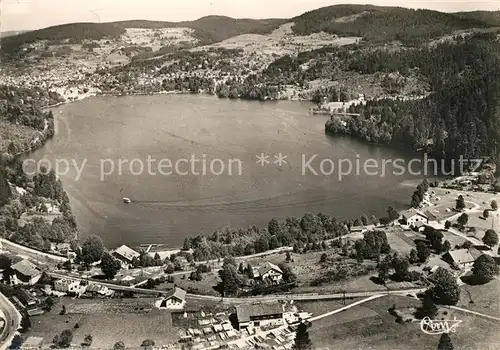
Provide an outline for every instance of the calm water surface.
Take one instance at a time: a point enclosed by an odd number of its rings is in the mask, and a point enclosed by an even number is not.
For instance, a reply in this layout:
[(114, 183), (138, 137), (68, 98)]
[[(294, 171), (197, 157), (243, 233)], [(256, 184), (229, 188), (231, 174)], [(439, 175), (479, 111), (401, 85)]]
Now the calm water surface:
[[(77, 172), (74, 168), (61, 178), (70, 198), (83, 237), (89, 234), (99, 234), (110, 248), (125, 244), (161, 243), (169, 247), (180, 246), (187, 235), (212, 231), (227, 226), (233, 227), (266, 226), (271, 217), (301, 216), (306, 212), (328, 212), (339, 218), (358, 216), (362, 213), (384, 215), (387, 205), (406, 206), (418, 180), (411, 176), (352, 174), (339, 181), (337, 168), (330, 176), (320, 174), (320, 162), (324, 157), (333, 161), (350, 158), (354, 165), (357, 156), (362, 163), (367, 159), (409, 159), (409, 155), (390, 149), (366, 144), (350, 138), (334, 138), (324, 134), (325, 116), (308, 114), (311, 104), (299, 102), (256, 102), (220, 99), (208, 96), (178, 95), (107, 97), (92, 98), (62, 106), (56, 110), (56, 137), (31, 156), (36, 159), (47, 158), (54, 164), (56, 159), (67, 159), (80, 165), (86, 160), (81, 179), (75, 180)], [(158, 171), (158, 160), (167, 158), (173, 163), (179, 159), (194, 156), (201, 160), (204, 154), (207, 161), (207, 174), (183, 176), (179, 174), (161, 175)], [(317, 158), (310, 164), (320, 175), (302, 174), (302, 156), (307, 160), (317, 153)], [(225, 163), (225, 172), (218, 176), (211, 174), (209, 164), (216, 157)], [(111, 161), (115, 163), (115, 171), (101, 182), (101, 163), (104, 158), (106, 169), (109, 173)], [(264, 166), (256, 165), (256, 154), (269, 153), (271, 163)], [(233, 162), (231, 176), (228, 169), (230, 159), (241, 161), (242, 174), (238, 176), (238, 164)], [(280, 152), (288, 163), (281, 166), (272, 163)], [(131, 197), (132, 204), (123, 204), (122, 197)], [(182, 163), (180, 172), (190, 171), (190, 167)], [(148, 171), (148, 158), (157, 160)], [(133, 175), (139, 172), (141, 161), (145, 166), (142, 175)], [(324, 163), (324, 171), (330, 171), (329, 163)], [(201, 161), (194, 170), (201, 173)], [(128, 162), (137, 159), (130, 170)], [(118, 161), (123, 160), (120, 175)]]

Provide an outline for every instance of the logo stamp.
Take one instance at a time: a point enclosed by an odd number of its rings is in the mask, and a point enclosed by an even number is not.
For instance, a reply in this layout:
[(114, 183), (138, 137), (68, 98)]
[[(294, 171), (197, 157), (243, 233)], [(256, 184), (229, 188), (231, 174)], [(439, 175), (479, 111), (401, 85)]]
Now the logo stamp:
[(455, 316), (453, 320), (433, 320), (428, 317), (424, 317), (420, 323), (420, 328), (425, 334), (434, 335), (446, 333), (455, 333), (457, 328), (463, 320), (457, 320)]

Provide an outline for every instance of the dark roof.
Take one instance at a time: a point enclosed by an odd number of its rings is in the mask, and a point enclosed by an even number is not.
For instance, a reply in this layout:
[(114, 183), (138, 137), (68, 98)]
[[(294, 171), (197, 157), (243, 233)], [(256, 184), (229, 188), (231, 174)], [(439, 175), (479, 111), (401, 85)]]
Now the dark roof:
[(268, 272), (272, 270), (273, 270), (280, 273), (281, 274), (283, 274), (283, 271), (276, 265), (272, 263), (268, 262), (262, 266), (258, 268), (259, 275), (263, 275)]
[(170, 299), (168, 298), (174, 297), (180, 300), (185, 300), (187, 292), (180, 288), (176, 287), (170, 291), (169, 292), (169, 293), (165, 295), (165, 299)]
[(403, 216), (407, 219), (415, 215), (418, 215), (422, 217), (427, 218), (426, 214), (425, 214), (418, 210), (414, 208), (410, 208), (402, 213), (402, 217)]
[(433, 221), (437, 220), (438, 219), (437, 215), (433, 214), (431, 211), (427, 210), (424, 213), (428, 220)]
[(25, 276), (30, 277), (32, 277), (41, 274), (41, 272), (38, 267), (29, 261), (27, 260), (23, 260), (11, 266), (12, 270), (13, 270), (20, 273)]
[(236, 313), (239, 323), (246, 322), (250, 321), (251, 317), (262, 316), (267, 316), (281, 314), (283, 313), (283, 309), (282, 305), (278, 302), (268, 302), (270, 303), (247, 304), (243, 304), (236, 306)]

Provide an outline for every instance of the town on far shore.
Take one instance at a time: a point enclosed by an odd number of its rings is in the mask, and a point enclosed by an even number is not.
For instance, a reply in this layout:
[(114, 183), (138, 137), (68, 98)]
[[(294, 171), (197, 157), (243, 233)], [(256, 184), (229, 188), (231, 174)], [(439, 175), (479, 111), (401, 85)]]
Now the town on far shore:
[[(332, 343), (353, 344), (353, 333), (346, 333), (346, 326), (355, 334), (365, 334), (361, 326), (396, 337), (407, 337), (408, 341), (423, 341), (435, 345), (437, 338), (421, 338), (420, 321), (426, 317), (437, 320), (462, 319), (461, 333), (469, 334), (483, 327), (498, 327), (499, 289), (498, 278), (498, 234), (500, 222), (496, 191), (490, 185), (480, 185), (481, 174), (473, 173), (456, 179), (435, 182), (424, 180), (417, 187), (411, 199), (412, 208), (398, 212), (391, 207), (387, 209), (387, 216), (379, 219), (367, 216), (335, 223), (324, 214), (305, 214), (298, 222), (301, 232), (309, 234), (302, 240), (291, 240), (289, 245), (280, 244), (286, 222), (271, 220), (265, 233), (240, 255), (234, 254), (205, 259), (202, 251), (216, 247), (200, 237), (187, 238), (182, 249), (166, 250), (161, 245), (147, 244), (137, 247), (122, 246), (108, 250), (97, 236), (88, 236), (81, 245), (54, 242), (46, 252), (1, 238), (0, 273), (2, 298), (16, 310), (14, 314), (0, 313), (3, 334), (11, 324), (19, 326), (11, 340), (14, 347), (29, 349), (77, 347), (114, 349), (135, 348), (193, 349), (250, 348), (293, 349), (297, 342), (313, 343), (315, 347), (327, 347)], [(381, 338), (370, 336), (371, 342), (382, 342)]]

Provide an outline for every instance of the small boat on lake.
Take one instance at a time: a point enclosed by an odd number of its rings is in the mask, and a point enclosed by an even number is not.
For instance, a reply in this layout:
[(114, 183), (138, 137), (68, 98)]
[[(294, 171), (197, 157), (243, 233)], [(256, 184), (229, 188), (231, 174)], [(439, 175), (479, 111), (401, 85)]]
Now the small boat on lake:
[(123, 200), (123, 202), (129, 204), (127, 203), (131, 203), (131, 199), (126, 197), (124, 197)]

